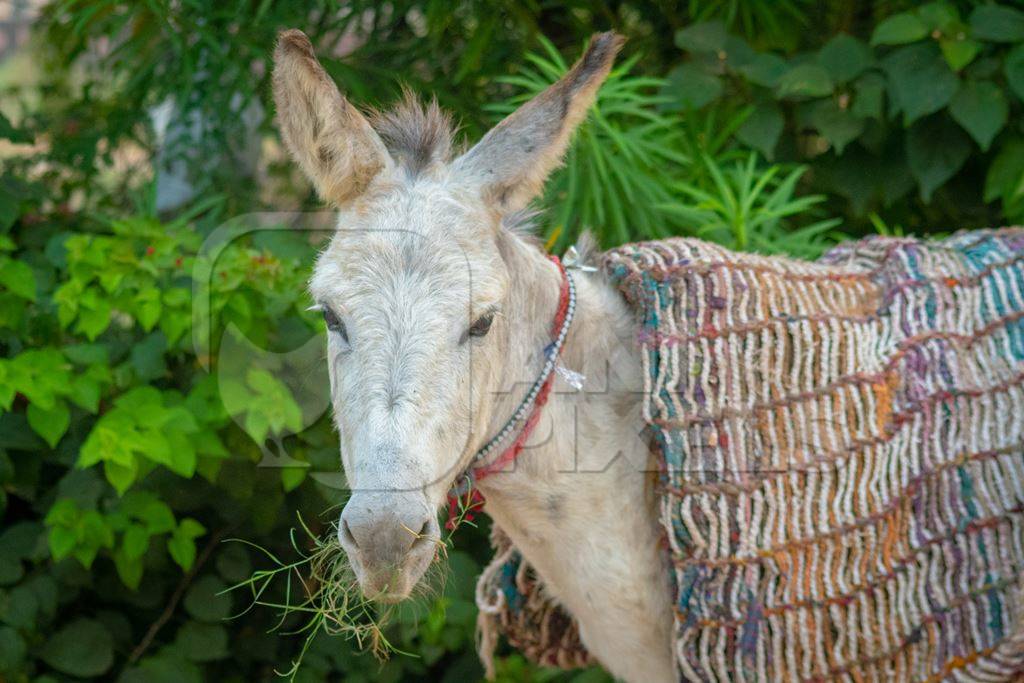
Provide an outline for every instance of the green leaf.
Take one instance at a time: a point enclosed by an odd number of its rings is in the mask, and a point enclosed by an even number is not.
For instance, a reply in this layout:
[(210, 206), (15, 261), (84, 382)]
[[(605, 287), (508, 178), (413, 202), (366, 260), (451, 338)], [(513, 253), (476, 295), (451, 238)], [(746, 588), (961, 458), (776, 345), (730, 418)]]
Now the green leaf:
[(227, 631), (223, 626), (215, 624), (206, 624), (190, 621), (183, 625), (176, 636), (175, 647), (181, 650), (190, 661), (205, 662), (223, 659), (229, 657)]
[(119, 679), (119, 683), (202, 683), (204, 679), (198, 667), (193, 663), (182, 658), (175, 648), (165, 648), (157, 655), (145, 658), (137, 667), (129, 670)]
[(818, 54), (818, 61), (826, 70), (835, 83), (845, 83), (857, 77), (873, 63), (873, 57), (868, 46), (859, 40), (847, 34), (838, 34), (822, 47)]
[(17, 559), (4, 556), (0, 556), (0, 585), (10, 585), (19, 581), (24, 575), (24, 568), (22, 562)]
[(43, 620), (51, 620), (56, 614), (59, 600), (58, 595), (61, 589), (54, 577), (48, 574), (36, 574), (22, 585), (33, 592), (38, 606), (39, 614)]
[(169, 457), (164, 464), (172, 471), (186, 478), (191, 478), (195, 471), (196, 465), (196, 452), (190, 440), (186, 434), (178, 431), (168, 431), (166, 435), (171, 448)]
[(146, 332), (150, 331), (160, 318), (162, 307), (160, 292), (155, 286), (140, 290), (136, 295), (136, 316), (139, 323)]
[(195, 561), (196, 551), (194, 539), (205, 533), (205, 527), (189, 517), (181, 521), (167, 542), (168, 550), (176, 563), (185, 571), (189, 570)]
[(735, 69), (744, 65), (756, 57), (756, 52), (742, 39), (729, 34), (724, 24), (719, 21), (709, 21), (695, 24), (676, 32), (675, 41), (677, 46), (689, 52), (700, 55), (711, 55), (721, 63)]
[(71, 385), (69, 397), (75, 404), (92, 413), (96, 413), (99, 407), (100, 393), (100, 383), (94, 378), (83, 375), (79, 375), (74, 378)]
[(1005, 205), (1013, 204), (1024, 198), (1024, 140), (1018, 139), (1013, 139), (1001, 146), (1000, 150), (987, 172), (984, 191), (984, 201), (990, 202), (1000, 198)]
[(685, 63), (675, 68), (667, 75), (665, 84), (662, 90), (662, 95), (672, 99), (679, 106), (674, 108), (697, 109), (703, 107), (716, 99), (721, 95), (723, 87), (719, 78), (694, 63)]
[(267, 370), (260, 368), (252, 368), (247, 373), (247, 382), (257, 395), (254, 400), (250, 402), (249, 411), (246, 417), (246, 428), (256, 441), (262, 442), (268, 430), (279, 434), (287, 428), (296, 433), (302, 431), (302, 413), (290, 389)]
[(135, 591), (140, 585), (144, 572), (144, 564), (142, 558), (136, 557), (129, 557), (123, 550), (119, 550), (114, 553), (114, 561), (116, 570), (124, 585)]
[(970, 17), (970, 23), (972, 34), (976, 38), (993, 42), (1016, 42), (1024, 40), (1024, 12), (1010, 7), (990, 4), (983, 4), (976, 7)]
[(926, 24), (915, 14), (906, 12), (891, 16), (884, 20), (875, 28), (871, 40), (871, 45), (898, 45), (915, 42), (924, 38), (929, 33)]
[(307, 468), (303, 467), (284, 467), (280, 469), (281, 475), (282, 487), (285, 492), (290, 492), (297, 488), (306, 478)]
[(959, 71), (972, 62), (980, 50), (982, 45), (978, 42), (962, 36), (958, 36), (954, 38), (943, 37), (939, 42), (940, 47), (944, 57), (951, 68), (955, 71)]
[(885, 87), (885, 82), (883, 77), (876, 73), (870, 73), (856, 80), (853, 102), (850, 108), (854, 115), (864, 118), (881, 119), (883, 114), (883, 106)]
[(113, 641), (109, 633), (100, 621), (80, 618), (56, 632), (44, 645), (41, 652), (42, 659), (50, 666), (65, 674), (81, 677), (95, 677), (106, 673), (113, 665)]
[(126, 557), (130, 559), (137, 559), (142, 557), (149, 547), (150, 537), (149, 531), (143, 526), (136, 524), (131, 524), (125, 531), (122, 541), (122, 548)]
[(68, 527), (73, 526), (80, 514), (79, 508), (76, 500), (72, 498), (61, 498), (53, 503), (44, 519), (45, 525), (56, 525)]
[(205, 575), (194, 582), (184, 600), (184, 606), (187, 612), (198, 621), (209, 622), (218, 622), (228, 618), (232, 610), (232, 601), (230, 593), (224, 593), (228, 585), (213, 575)]
[(110, 460), (104, 461), (104, 475), (108, 481), (115, 489), (119, 495), (123, 495), (134, 482), (138, 472), (138, 465), (137, 460), (132, 459), (129, 465), (125, 465)]
[(100, 548), (112, 549), (114, 544), (114, 535), (106, 517), (96, 510), (87, 510), (82, 515), (76, 526), (77, 545), (71, 554), (85, 567), (89, 569)]
[(23, 583), (7, 593), (0, 609), (0, 619), (7, 624), (26, 631), (32, 630), (36, 624), (40, 609), (39, 601), (30, 587)]
[(57, 349), (50, 347), (31, 349), (23, 352), (6, 364), (6, 372), (8, 383), (12, 384), (33, 403), (37, 404), (41, 408), (48, 409), (54, 406), (58, 396), (66, 394), (70, 380), (70, 366)]
[(949, 111), (952, 116), (975, 140), (983, 151), (987, 151), (993, 139), (1008, 121), (1009, 107), (1001, 89), (991, 82), (984, 81), (964, 83), (950, 104)]
[(1019, 98), (1024, 99), (1024, 45), (1018, 45), (1011, 50), (1006, 56), (1004, 69), (1008, 84), (1013, 91)]
[(176, 533), (171, 535), (167, 542), (167, 548), (172, 558), (183, 570), (188, 571), (192, 566), (195, 560), (196, 554), (195, 542), (191, 539), (183, 537)]
[(780, 108), (775, 102), (768, 100), (757, 102), (753, 110), (736, 133), (737, 139), (749, 146), (760, 151), (769, 160), (773, 159), (775, 147), (784, 128), (784, 118)]
[(62, 350), (66, 358), (77, 364), (89, 366), (94, 365), (104, 365), (109, 364), (109, 351), (107, 346), (101, 343), (81, 344), (74, 344), (63, 347)]
[(252, 564), (248, 553), (243, 545), (239, 543), (233, 543), (220, 548), (215, 555), (215, 566), (220, 575), (232, 584), (240, 582), (250, 577), (252, 572)]
[[(5, 626), (0, 628), (0, 673), (13, 673), (24, 665), (27, 652), (26, 643), (14, 628)], [(14, 680), (13, 677), (7, 680)]]
[(167, 533), (173, 531), (176, 525), (173, 513), (166, 503), (154, 498), (143, 502), (132, 510), (131, 514), (137, 519), (144, 522), (150, 535)]
[(57, 401), (50, 409), (44, 409), (33, 403), (28, 406), (26, 416), (29, 424), (35, 432), (41, 436), (51, 447), (55, 447), (67, 430), (70, 423), (70, 411), (66, 401)]
[(693, 52), (716, 53), (725, 50), (729, 37), (727, 29), (721, 21), (709, 21), (694, 24), (676, 32), (675, 37), (675, 45), (681, 49)]
[(0, 283), (10, 291), (22, 298), (31, 301), (35, 301), (37, 285), (35, 275), (30, 266), (23, 262), (7, 258), (0, 266)]
[(750, 82), (756, 85), (773, 88), (777, 85), (779, 80), (788, 70), (789, 66), (786, 60), (772, 53), (758, 53), (751, 61), (739, 69), (740, 73)]
[(51, 554), (54, 560), (58, 561), (70, 555), (77, 542), (75, 532), (69, 528), (60, 526), (51, 528), (48, 537), (48, 542)]
[(788, 71), (780, 78), (777, 88), (777, 94), (779, 98), (794, 97), (819, 97), (831, 94), (833, 89), (833, 83), (827, 71), (821, 65), (806, 63), (794, 67)]
[(148, 381), (162, 377), (168, 371), (164, 357), (167, 350), (167, 339), (162, 331), (158, 330), (149, 334), (142, 340), (134, 344), (130, 354), (132, 366), (136, 371), (141, 380)]
[(971, 147), (969, 140), (960, 128), (954, 125), (943, 116), (935, 116), (917, 123), (909, 131), (907, 137), (907, 157), (908, 165), (920, 188), (921, 196), (926, 202), (930, 201), (934, 191), (952, 177), (962, 166), (969, 156)]
[(828, 98), (814, 104), (810, 118), (811, 122), (826, 140), (834, 147), (837, 154), (842, 154), (847, 144), (858, 137), (864, 130), (865, 122), (847, 109), (840, 108), (832, 98)]
[(947, 106), (959, 88), (959, 79), (949, 68), (936, 45), (930, 42), (897, 49), (883, 60), (883, 66), (890, 80), (889, 94), (903, 112), (904, 126), (908, 128), (914, 121)]
[(194, 539), (206, 533), (206, 530), (204, 526), (192, 518), (186, 518), (181, 520), (175, 533), (187, 538)]
[(929, 31), (937, 30), (944, 33), (954, 30), (958, 25), (962, 26), (956, 6), (944, 1), (926, 3), (917, 9), (917, 15), (925, 24)]
[(91, 342), (108, 327), (112, 310), (110, 302), (94, 288), (89, 288), (83, 295), (79, 302), (78, 319), (76, 330), (84, 334)]

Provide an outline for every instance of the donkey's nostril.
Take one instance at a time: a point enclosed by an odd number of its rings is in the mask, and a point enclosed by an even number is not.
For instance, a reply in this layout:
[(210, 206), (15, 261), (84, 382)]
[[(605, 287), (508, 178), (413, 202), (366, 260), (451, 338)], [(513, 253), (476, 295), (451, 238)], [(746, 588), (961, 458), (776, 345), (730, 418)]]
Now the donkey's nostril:
[(427, 543), (431, 543), (435, 541), (432, 524), (429, 518), (422, 526), (416, 536), (411, 547), (416, 548)]
[[(345, 551), (365, 570), (371, 572), (398, 570), (409, 562), (416, 562), (438, 541), (439, 529), (435, 515), (427, 514), (422, 497), (408, 496), (409, 501), (396, 494), (357, 492), (349, 499), (338, 523), (338, 538)], [(417, 550), (414, 558), (409, 558), (410, 551)]]
[(355, 538), (350, 529), (347, 520), (342, 519), (341, 533), (345, 542), (350, 543), (353, 547), (358, 548), (358, 544), (355, 539)]

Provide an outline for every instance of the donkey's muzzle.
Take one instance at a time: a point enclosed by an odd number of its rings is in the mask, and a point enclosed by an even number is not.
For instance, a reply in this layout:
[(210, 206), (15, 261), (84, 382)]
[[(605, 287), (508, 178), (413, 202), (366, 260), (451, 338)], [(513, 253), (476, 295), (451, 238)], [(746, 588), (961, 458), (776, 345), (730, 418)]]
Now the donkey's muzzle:
[(420, 577), (433, 557), (439, 537), (439, 530), (436, 515), (427, 505), (425, 497), (418, 493), (358, 492), (351, 497), (343, 510), (339, 526), (339, 539), (351, 562), (365, 594), (369, 597), (383, 599), (399, 599), (406, 596)]

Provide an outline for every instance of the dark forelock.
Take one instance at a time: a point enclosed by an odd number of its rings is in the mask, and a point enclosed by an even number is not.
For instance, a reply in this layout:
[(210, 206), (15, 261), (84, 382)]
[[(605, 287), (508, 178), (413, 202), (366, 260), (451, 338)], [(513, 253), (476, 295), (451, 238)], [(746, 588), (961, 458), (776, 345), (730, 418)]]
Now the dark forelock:
[(451, 160), (455, 130), (450, 115), (442, 110), (434, 98), (425, 106), (410, 90), (405, 90), (403, 97), (393, 109), (373, 113), (371, 119), (372, 124), (396, 162), (414, 176), (419, 174), (435, 164), (444, 164)]

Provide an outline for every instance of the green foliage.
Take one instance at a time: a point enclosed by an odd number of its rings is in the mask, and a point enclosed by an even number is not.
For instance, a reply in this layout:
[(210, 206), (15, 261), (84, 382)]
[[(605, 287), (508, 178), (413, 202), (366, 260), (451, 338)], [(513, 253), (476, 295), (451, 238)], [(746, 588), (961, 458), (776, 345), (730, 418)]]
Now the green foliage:
[[(317, 244), (285, 225), (251, 232), (243, 216), (238, 236), (211, 249), (206, 240), (229, 218), (265, 208), (294, 208), (314, 201), (278, 148), (268, 85), (270, 47), (280, 27), (306, 29), (329, 71), (356, 104), (381, 105), (395, 98), (403, 81), (456, 113), (469, 140), (560, 76), (592, 30), (616, 28), (631, 40), (540, 203), (539, 228), (558, 252), (590, 228), (605, 245), (677, 234), (696, 235), (736, 248), (813, 257), (844, 236), (952, 230), (1020, 220), (1024, 213), (1024, 12), (1006, 3), (691, 0), (559, 3), (405, 0), (388, 6), (366, 1), (200, 3), (55, 0), (44, 8), (30, 57), (38, 82), (9, 87), (0, 68), (0, 653), (0, 679), (23, 681), (72, 677), (142, 681), (267, 680), (302, 657), (296, 680), (475, 680), (482, 674), (473, 649), (473, 580), (487, 554), (486, 529), (463, 528), (447, 557), (444, 587), (395, 613), (376, 635), (402, 653), (380, 664), (356, 643), (329, 636), (341, 622), (309, 621), (308, 598), (325, 595), (306, 570), (323, 541), (293, 540), (294, 511), (305, 513), (313, 539), (328, 538), (341, 501), (337, 438), (323, 408), (320, 321), (306, 310), (305, 285)], [(498, 661), (498, 680), (607, 680), (598, 669), (562, 674), (538, 668), (512, 652)], [(171, 169), (185, 169), (196, 196), (182, 208), (158, 212), (155, 189)], [(163, 104), (178, 124), (158, 132), (150, 112)], [(254, 589), (247, 597), (272, 608), (247, 609), (240, 589)], [(349, 607), (370, 610), (353, 595)]]
[(106, 673), (113, 664), (113, 642), (109, 633), (100, 622), (89, 619), (78, 619), (56, 632), (44, 645), (42, 651), (42, 659), (59, 672), (83, 678), (96, 677)]
[[(1024, 34), (1018, 30), (1024, 11), (989, 3), (962, 10), (961, 6), (939, 0), (887, 16), (859, 35), (842, 32), (820, 38), (792, 57), (777, 51), (756, 51), (715, 20), (689, 26), (676, 34), (676, 43), (688, 57), (683, 64), (696, 79), (715, 78), (715, 91), (699, 101), (676, 93), (676, 100), (684, 107), (715, 108), (753, 101), (755, 108), (738, 138), (769, 156), (813, 164), (808, 177), (819, 192), (847, 198), (847, 219), (863, 227), (867, 212), (895, 207), (902, 213), (929, 213), (925, 206), (906, 197), (913, 187), (905, 181), (893, 183), (895, 175), (913, 179), (923, 204), (932, 204), (937, 191), (945, 208), (956, 202), (970, 209), (957, 214), (992, 217), (996, 214), (984, 203), (1000, 198), (1002, 212), (1012, 221), (1021, 216), (1015, 192), (1020, 179), (1003, 148), (1014, 146), (1021, 112)], [(988, 165), (990, 180), (977, 173), (977, 163)], [(864, 171), (882, 167), (883, 174)]]
[(822, 235), (840, 223), (839, 219), (824, 219), (799, 228), (792, 227), (787, 221), (793, 217), (808, 214), (810, 209), (826, 199), (820, 195), (795, 197), (796, 184), (807, 169), (798, 166), (781, 177), (782, 166), (774, 165), (762, 170), (758, 170), (756, 154), (751, 153), (745, 162), (739, 162), (724, 168), (707, 156), (703, 161), (713, 182), (710, 191), (688, 184), (681, 184), (678, 189), (689, 201), (660, 207), (667, 213), (679, 216), (686, 227), (700, 237), (717, 242), (734, 249), (785, 253), (806, 258), (818, 257), (827, 244)]

